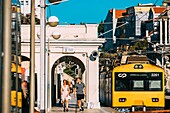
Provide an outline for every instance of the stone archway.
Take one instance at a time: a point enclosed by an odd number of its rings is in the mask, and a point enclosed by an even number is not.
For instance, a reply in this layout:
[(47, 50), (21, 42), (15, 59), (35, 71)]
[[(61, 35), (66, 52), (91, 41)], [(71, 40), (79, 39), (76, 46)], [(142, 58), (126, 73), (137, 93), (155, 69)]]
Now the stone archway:
[[(56, 68), (58, 68), (57, 66), (61, 65), (63, 66), (62, 68), (66, 67), (66, 64), (68, 67), (68, 65), (72, 66), (73, 70), (75, 69), (73, 68), (79, 68), (80, 72), (78, 76), (82, 77), (82, 73), (83, 75), (86, 69), (85, 70), (85, 66), (82, 61), (78, 58), (74, 56), (63, 56), (61, 57), (57, 60), (55, 62), (52, 67), (51, 72), (51, 92), (52, 106), (56, 106), (55, 105), (57, 102), (56, 98), (57, 99), (59, 100), (60, 99), (60, 95), (61, 79), (60, 72), (58, 72), (57, 73)], [(78, 77), (73, 75), (72, 76), (73, 80), (76, 77)]]

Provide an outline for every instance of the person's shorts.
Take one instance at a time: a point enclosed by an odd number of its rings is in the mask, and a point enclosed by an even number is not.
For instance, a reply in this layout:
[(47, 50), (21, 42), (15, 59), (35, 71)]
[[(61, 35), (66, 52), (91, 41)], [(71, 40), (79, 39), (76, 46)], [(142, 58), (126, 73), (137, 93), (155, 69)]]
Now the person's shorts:
[(77, 100), (85, 99), (84, 98), (84, 94), (77, 94)]

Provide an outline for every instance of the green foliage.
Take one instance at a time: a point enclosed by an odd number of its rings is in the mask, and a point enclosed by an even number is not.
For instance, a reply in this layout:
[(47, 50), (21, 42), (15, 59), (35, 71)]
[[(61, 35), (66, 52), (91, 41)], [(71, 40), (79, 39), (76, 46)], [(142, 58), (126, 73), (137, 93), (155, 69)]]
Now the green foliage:
[(117, 57), (117, 53), (109, 53), (105, 52), (100, 54), (100, 58), (116, 58)]
[(73, 77), (75, 77), (75, 73), (73, 69), (72, 71), (70, 67), (66, 67), (66, 69), (64, 69), (64, 73), (65, 73)]
[(148, 48), (148, 44), (147, 40), (143, 40), (145, 41), (139, 41), (135, 42), (133, 46), (130, 47), (130, 50), (146, 50)]

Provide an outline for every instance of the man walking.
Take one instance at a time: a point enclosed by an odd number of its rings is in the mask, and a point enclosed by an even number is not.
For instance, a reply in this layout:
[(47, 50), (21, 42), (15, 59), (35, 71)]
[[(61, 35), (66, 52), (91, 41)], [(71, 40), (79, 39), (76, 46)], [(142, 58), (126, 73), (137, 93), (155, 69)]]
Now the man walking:
[(77, 78), (77, 83), (75, 84), (74, 93), (74, 97), (78, 96), (77, 97), (77, 103), (80, 110), (80, 111), (84, 111), (84, 97), (86, 94), (85, 88), (85, 84), (82, 82), (80, 77)]

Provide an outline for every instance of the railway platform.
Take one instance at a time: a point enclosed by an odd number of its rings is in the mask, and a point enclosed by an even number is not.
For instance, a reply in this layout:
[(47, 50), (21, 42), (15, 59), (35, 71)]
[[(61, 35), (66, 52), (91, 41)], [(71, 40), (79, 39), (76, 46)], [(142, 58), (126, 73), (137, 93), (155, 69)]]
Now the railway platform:
[[(69, 108), (69, 111), (66, 113), (120, 113), (116, 111), (112, 108), (108, 107), (102, 107), (98, 109), (85, 109), (85, 110), (80, 112), (78, 109), (74, 108)], [(61, 107), (53, 107), (49, 113), (64, 113), (63, 108)]]

